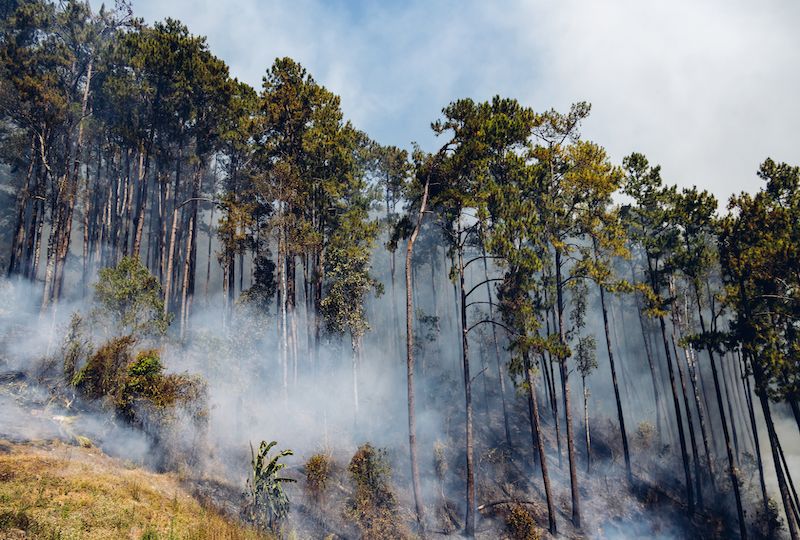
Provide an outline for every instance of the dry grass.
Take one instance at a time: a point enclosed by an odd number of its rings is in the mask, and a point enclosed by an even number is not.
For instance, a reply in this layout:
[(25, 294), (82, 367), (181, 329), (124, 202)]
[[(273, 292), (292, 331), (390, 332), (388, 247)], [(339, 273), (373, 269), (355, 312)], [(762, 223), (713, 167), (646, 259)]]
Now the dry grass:
[(137, 468), (129, 468), (119, 461), (109, 458), (96, 450), (57, 444), (41, 448), (25, 445), (4, 445), (0, 450), (0, 538), (119, 539), (263, 539), (268, 537), (226, 519), (212, 509), (204, 507), (181, 487), (177, 476), (151, 473)]

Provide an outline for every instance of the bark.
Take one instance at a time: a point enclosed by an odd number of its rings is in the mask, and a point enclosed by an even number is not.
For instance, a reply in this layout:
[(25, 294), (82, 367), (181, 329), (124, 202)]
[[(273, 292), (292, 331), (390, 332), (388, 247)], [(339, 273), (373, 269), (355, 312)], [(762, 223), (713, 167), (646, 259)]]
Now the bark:
[[(578, 486), (574, 436), (567, 367), (567, 357), (562, 355), (559, 359), (563, 402), (566, 423), (568, 456), (572, 505), (572, 520), (576, 528), (581, 528), (581, 520), (579, 490)], [(566, 332), (564, 320), (564, 306), (561, 251), (556, 248), (555, 259), (557, 306), (557, 315), (559, 335), (559, 340), (562, 347), (566, 347)]]
[(533, 384), (532, 368), (528, 354), (526, 352), (525, 357), (525, 370), (531, 408), (532, 443), (538, 453), (539, 461), (545, 492), (548, 514), (549, 531), (553, 535), (557, 535), (557, 528), (556, 517), (548, 469), (546, 454), (544, 447), (544, 440), (542, 436), (539, 414), (538, 401)]
[(414, 339), (413, 326), (414, 316), (413, 295), (412, 266), (413, 250), (415, 242), (418, 236), (427, 205), (429, 183), (426, 181), (415, 227), (408, 241), (406, 249), (405, 270), (406, 304), (406, 356), (407, 378), (407, 400), (408, 416), (409, 446), (412, 476), (412, 488), (414, 497), (416, 517), (419, 528), (424, 531), (424, 507), (421, 488), (416, 438), (416, 420), (414, 374), (415, 361), (414, 354)]
[(465, 536), (472, 539), (475, 535), (475, 499), (474, 466), (473, 414), (468, 341), (468, 327), (463, 255), (463, 247), (459, 245), (457, 254), (458, 258), (457, 264), (459, 282), (458, 286), (460, 294), (461, 337), (465, 399), (466, 424), (465, 429), (466, 463), (466, 501)]
[(590, 436), (589, 413), (588, 403), (589, 399), (589, 391), (586, 382), (586, 378), (582, 376), (583, 402), (583, 409), (586, 451), (587, 461), (586, 468), (588, 474), (591, 470), (591, 440)]
[(185, 337), (188, 321), (188, 313), (187, 298), (188, 294), (189, 278), (191, 266), (190, 255), (192, 244), (194, 229), (193, 225), (194, 215), (190, 219), (190, 224), (187, 237), (186, 250), (187, 250), (186, 257), (184, 258), (182, 287), (181, 298), (180, 325), (180, 337), (182, 341)]
[[(504, 431), (506, 443), (509, 448), (513, 448), (511, 440), (511, 436), (509, 418), (507, 409), (504, 371), (502, 366), (497, 334), (497, 330), (495, 326), (490, 324), (491, 328), (494, 351), (499, 380), (504, 427)], [(488, 272), (488, 264), (485, 247), (481, 241), (484, 271), (484, 278), (486, 281), (486, 289), (489, 306), (489, 318), (494, 319), (494, 302)]]
[(798, 526), (793, 509), (793, 504), (787, 483), (778, 447), (779, 444), (772, 417), (769, 401), (764, 391), (758, 387), (763, 388), (763, 376), (760, 372), (757, 361), (753, 363), (756, 374), (756, 378), (757, 388), (756, 393), (759, 398), (767, 427), (773, 461), (775, 467), (777, 480), (785, 512), (787, 526), (792, 540), (798, 540)]
[[(769, 510), (769, 499), (766, 488), (762, 454), (755, 414), (755, 410), (752, 397), (752, 393), (749, 376), (745, 374), (746, 394), (746, 398), (748, 410), (749, 421), (752, 433), (759, 476), (759, 481), (765, 515)], [(742, 362), (747, 361), (743, 357)]]
[(692, 452), (692, 459), (695, 475), (695, 490), (699, 507), (703, 508), (702, 477), (699, 453), (695, 434), (694, 423), (687, 392), (684, 373), (681, 365), (676, 342), (674, 324), (671, 338), (676, 367), (678, 372), (687, 424)]
[[(738, 477), (738, 470), (735, 464), (728, 425), (726, 418), (720, 382), (717, 368), (712, 348), (710, 343), (708, 343), (706, 349), (709, 359), (720, 418), (720, 423), (723, 429), (723, 435), (725, 443), (728, 466), (728, 473), (735, 500), (740, 533), (740, 537), (744, 540), (748, 537), (747, 530), (747, 526), (745, 521)], [(706, 334), (706, 327), (701, 305), (699, 289), (695, 285), (695, 299), (702, 333)]]
[(677, 423), (682, 462), (683, 462), (688, 508), (691, 515), (695, 510), (695, 504), (690, 467), (689, 458), (687, 450), (685, 432), (680, 407), (678, 394), (672, 362), (672, 357), (666, 331), (666, 326), (663, 315), (658, 317), (667, 365), (670, 384), (673, 400), (674, 416)]
[(628, 441), (620, 392), (609, 330), (609, 326), (608, 313), (605, 300), (605, 289), (601, 284), (599, 288), (604, 327), (604, 331), (614, 392), (618, 419), (623, 448), (624, 458), (628, 482), (632, 483), (633, 479)]
[(35, 168), (36, 158), (36, 139), (34, 134), (31, 138), (30, 160), (23, 189), (20, 192), (16, 202), (17, 209), (16, 213), (15, 230), (12, 241), (9, 264), (7, 272), (8, 277), (18, 272), (23, 253), (26, 211), (31, 193), (31, 184)]

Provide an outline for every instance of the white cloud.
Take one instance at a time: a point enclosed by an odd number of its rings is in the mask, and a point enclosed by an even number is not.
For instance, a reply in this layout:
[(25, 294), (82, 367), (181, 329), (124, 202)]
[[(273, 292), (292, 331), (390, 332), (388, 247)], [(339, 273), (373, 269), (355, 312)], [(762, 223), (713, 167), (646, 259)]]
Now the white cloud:
[(683, 185), (699, 184), (724, 198), (734, 192), (757, 189), (756, 167), (766, 157), (800, 163), (797, 128), (800, 123), (800, 34), (794, 31), (800, 20), (800, 5), (790, 1), (652, 1), (618, 0), (602, 2), (501, 1), (380, 2), (243, 0), (234, 2), (134, 0), (134, 12), (151, 22), (169, 16), (185, 21), (192, 32), (207, 35), (212, 50), (228, 62), (234, 75), (256, 86), (276, 56), (290, 56), (301, 62), (323, 84), (341, 95), (346, 116), (381, 142), (407, 146), (413, 139), (432, 149), (436, 146), (428, 125), (449, 101), (463, 96), (485, 99), (497, 93), (517, 98), (539, 110), (565, 107), (582, 98), (594, 104), (583, 133), (605, 146), (616, 161), (636, 149), (662, 165), (666, 180)]

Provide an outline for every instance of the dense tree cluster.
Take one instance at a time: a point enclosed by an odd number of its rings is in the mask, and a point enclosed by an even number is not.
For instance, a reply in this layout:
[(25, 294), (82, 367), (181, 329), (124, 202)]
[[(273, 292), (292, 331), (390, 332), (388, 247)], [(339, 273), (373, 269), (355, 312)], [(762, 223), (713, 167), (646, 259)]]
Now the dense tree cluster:
[[(644, 360), (621, 356), (615, 325), (632, 323), (651, 379), (656, 438), (679, 453), (686, 504), (691, 514), (722, 493), (736, 504), (740, 537), (752, 534), (740, 478), (746, 438), (754, 442), (764, 509), (770, 508), (760, 445), (769, 445), (790, 536), (799, 538), (797, 496), (772, 416), (775, 407), (789, 406), (800, 430), (800, 168), (766, 159), (757, 173), (765, 185), (756, 193), (733, 196), (724, 213), (711, 193), (664, 184), (660, 169), (636, 152), (614, 165), (602, 147), (580, 136), (591, 106), (581, 101), (565, 112), (537, 112), (512, 99), (497, 97), (481, 104), (466, 98), (449, 104), (432, 127), (443, 143), (434, 153), (380, 146), (344, 118), (339, 99), (290, 58), (276, 59), (257, 90), (232, 78), (225, 63), (210, 53), (206, 41), (173, 19), (146, 26), (124, 3), (95, 13), (81, 1), (17, 0), (3, 4), (0, 22), (0, 155), (16, 198), (3, 258), (8, 276), (38, 283), (43, 313), (65, 298), (80, 296), (98, 270), (109, 286), (97, 289), (123, 324), (134, 326), (113, 277), (164, 294), (146, 300), (162, 332), (174, 316), (171, 332), (183, 340), (188, 334), (199, 285), (222, 291), (223, 324), (232, 326), (235, 303), (271, 315), (278, 338), (282, 389), (287, 395), (300, 370), (321, 368), (320, 343), (348, 336), (352, 351), (353, 407), (358, 422), (360, 365), (364, 362), (362, 339), (370, 329), (368, 299), (385, 291), (373, 271), (374, 257), (387, 256), (391, 275), (389, 335), (407, 345), (409, 437), (417, 520), (424, 527), (415, 429), (415, 326), (423, 320), (415, 309), (420, 269), (429, 265), (431, 275), (447, 271), (454, 287), (450, 315), (459, 329), (449, 345), (459, 350), (464, 397), (465, 535), (474, 536), (476, 508), (473, 390), (478, 332), (493, 344), (507, 445), (512, 446), (505, 383), (510, 376), (527, 399), (532, 452), (541, 471), (551, 533), (557, 533), (556, 493), (548, 469), (566, 453), (573, 525), (582, 526), (579, 462), (582, 454), (591, 475), (590, 374), (608, 360), (627, 482), (636, 481), (630, 424), (626, 424), (626, 367)], [(573, 421), (575, 370), (583, 382), (583, 428)], [(405, 290), (406, 334), (401, 333), (395, 290)], [(405, 250), (405, 282), (396, 284), (396, 250)], [(753, 396), (758, 399), (769, 437), (760, 440)], [(603, 336), (593, 336), (592, 316), (602, 317)], [(210, 283), (215, 260), (220, 265), (221, 284)], [(430, 279), (432, 306), (438, 309), (436, 281)]]

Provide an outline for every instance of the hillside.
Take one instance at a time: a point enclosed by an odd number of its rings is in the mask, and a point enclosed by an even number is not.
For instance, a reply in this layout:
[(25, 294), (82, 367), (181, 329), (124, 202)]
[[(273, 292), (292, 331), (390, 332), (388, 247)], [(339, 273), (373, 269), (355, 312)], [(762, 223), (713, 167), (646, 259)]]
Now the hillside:
[(58, 442), (17, 444), (0, 440), (0, 538), (130, 539), (259, 539), (268, 537), (240, 526), (190, 495), (177, 474), (156, 474), (109, 457), (94, 447), (71, 446)]

